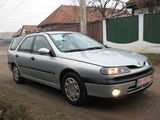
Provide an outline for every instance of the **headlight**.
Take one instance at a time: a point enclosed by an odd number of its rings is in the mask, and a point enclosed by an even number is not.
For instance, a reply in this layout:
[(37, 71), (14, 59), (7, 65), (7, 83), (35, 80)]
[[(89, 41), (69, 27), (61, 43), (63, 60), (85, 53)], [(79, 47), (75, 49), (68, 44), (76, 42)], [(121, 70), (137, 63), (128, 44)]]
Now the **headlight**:
[(129, 73), (130, 71), (130, 69), (126, 67), (111, 67), (109, 68), (103, 68), (100, 70), (101, 74), (108, 75), (113, 75), (120, 74)]

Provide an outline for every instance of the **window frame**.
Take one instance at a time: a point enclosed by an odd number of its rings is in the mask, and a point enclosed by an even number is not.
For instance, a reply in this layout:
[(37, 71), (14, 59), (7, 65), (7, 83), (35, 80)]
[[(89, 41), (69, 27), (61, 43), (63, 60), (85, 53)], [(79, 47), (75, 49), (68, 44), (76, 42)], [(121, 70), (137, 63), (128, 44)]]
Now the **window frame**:
[[(32, 53), (33, 46), (35, 38), (35, 36), (33, 34), (32, 36), (28, 36), (25, 38), (23, 38), (25, 39), (20, 42), (22, 42), (19, 46), (17, 50), (19, 52)], [(32, 41), (30, 50), (22, 50), (20, 49), (22, 45), (26, 40), (27, 39), (30, 37), (33, 37), (33, 41)]]
[[(52, 54), (55, 55), (54, 51), (50, 43), (45, 35), (43, 35), (39, 34), (41, 35), (36, 35), (35, 34), (33, 43), (32, 48), (32, 54), (42, 55), (42, 54), (37, 53), (39, 52), (34, 51), (35, 41), (36, 41), (36, 37), (40, 36), (44, 37), (47, 42), (49, 45), (51, 49), (50, 48), (50, 52), (54, 53)], [(44, 55), (42, 56), (52, 56), (50, 54), (46, 54)], [(47, 49), (48, 49), (48, 48), (47, 47)]]

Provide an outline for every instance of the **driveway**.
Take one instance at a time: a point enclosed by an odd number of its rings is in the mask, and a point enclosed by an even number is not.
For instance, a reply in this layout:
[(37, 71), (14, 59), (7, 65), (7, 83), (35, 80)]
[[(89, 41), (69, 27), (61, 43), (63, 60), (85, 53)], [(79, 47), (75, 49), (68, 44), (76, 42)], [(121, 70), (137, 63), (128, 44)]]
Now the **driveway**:
[(79, 119), (88, 120), (159, 120), (160, 108), (160, 74), (159, 76), (160, 70), (160, 64), (159, 64), (155, 66), (154, 83), (151, 87), (142, 93), (136, 94), (123, 99), (119, 100), (110, 101), (105, 99), (92, 98), (89, 103), (88, 105), (81, 107), (76, 107), (68, 104), (64, 99), (60, 91), (57, 90), (28, 80), (26, 84), (20, 85), (15, 83), (12, 78), (12, 75), (8, 68), (7, 63), (7, 56), (6, 56), (4, 51), (6, 51), (7, 47), (4, 47), (0, 46), (0, 85), (3, 86), (12, 91), (23, 95), (29, 98), (35, 103), (40, 106), (46, 107), (48, 111), (51, 115), (57, 112), (60, 112), (68, 115), (71, 116), (77, 120)]

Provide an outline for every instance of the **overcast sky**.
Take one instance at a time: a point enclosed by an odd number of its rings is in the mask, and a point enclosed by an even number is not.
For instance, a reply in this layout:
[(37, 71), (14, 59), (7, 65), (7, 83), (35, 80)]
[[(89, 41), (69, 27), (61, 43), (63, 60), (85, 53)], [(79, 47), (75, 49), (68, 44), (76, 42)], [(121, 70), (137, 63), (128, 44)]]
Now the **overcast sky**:
[(70, 1), (72, 0), (0, 0), (0, 32), (14, 32), (18, 30), (18, 29), (22, 27), (22, 25), (36, 25), (40, 23), (41, 22), (56, 9), (61, 5), (63, 4), (64, 5), (72, 4), (74, 3)]
[(0, 32), (14, 32), (18, 30), (22, 25), (36, 25), (38, 24), (54, 11), (57, 8), (62, 4), (71, 4), (70, 0), (0, 0)]

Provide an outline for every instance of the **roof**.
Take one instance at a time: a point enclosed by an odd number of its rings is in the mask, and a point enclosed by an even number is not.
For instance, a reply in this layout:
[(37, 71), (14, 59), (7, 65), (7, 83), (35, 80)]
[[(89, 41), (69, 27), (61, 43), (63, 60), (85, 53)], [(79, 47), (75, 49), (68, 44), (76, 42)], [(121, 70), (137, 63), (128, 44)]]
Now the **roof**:
[[(66, 23), (64, 24), (75, 23), (80, 23), (80, 16), (79, 12), (80, 7), (78, 6), (66, 5), (62, 5), (58, 8), (52, 13), (44, 20), (38, 25), (40, 27), (52, 24), (59, 24)], [(93, 7), (87, 7), (87, 21), (89, 22), (98, 21), (96, 20), (101, 20), (102, 16), (100, 12), (100, 11), (95, 10), (95, 8)], [(106, 16), (109, 16), (110, 12), (111, 9), (106, 9)]]
[(25, 30), (25, 34), (36, 32), (40, 31), (39, 30), (36, 25), (23, 25), (22, 28), (21, 28), (12, 36), (15, 37), (22, 35), (22, 31)]
[(37, 32), (38, 30), (37, 25), (25, 25), (21, 28), (23, 29), (27, 32)]
[(16, 37), (21, 35), (22, 28), (21, 28), (16, 32), (15, 33), (13, 36), (14, 37)]
[[(132, 8), (137, 6), (137, 4), (141, 4), (141, 7), (145, 7), (148, 6), (148, 4), (149, 4), (160, 5), (160, 0), (130, 0), (126, 3), (127, 7), (128, 8)], [(145, 3), (149, 3), (147, 4)]]
[(131, 8), (137, 6), (135, 5), (141, 1), (142, 0), (130, 0), (126, 3), (127, 7), (127, 8)]
[(130, 0), (125, 4), (136, 3), (134, 2), (139, 2), (141, 0)]

